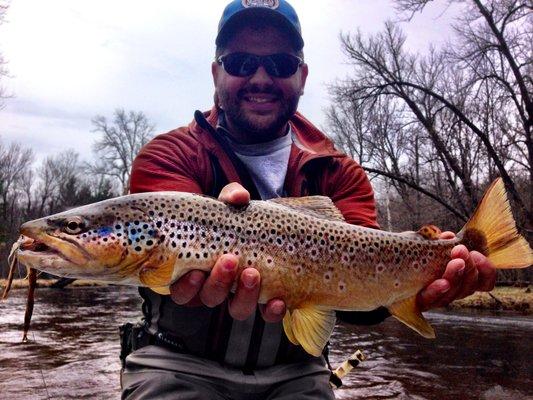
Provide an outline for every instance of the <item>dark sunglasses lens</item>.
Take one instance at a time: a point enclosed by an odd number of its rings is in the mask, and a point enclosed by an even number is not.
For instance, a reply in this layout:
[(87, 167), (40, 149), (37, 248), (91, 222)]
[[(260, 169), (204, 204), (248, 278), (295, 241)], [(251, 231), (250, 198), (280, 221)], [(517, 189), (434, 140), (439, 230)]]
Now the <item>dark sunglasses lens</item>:
[(243, 77), (252, 75), (257, 69), (259, 65), (257, 57), (249, 54), (243, 53), (233, 53), (227, 55), (222, 58), (223, 65), (225, 70), (231, 75), (236, 76)]
[(275, 54), (269, 56), (264, 59), (265, 60), (263, 64), (267, 72), (272, 76), (282, 78), (286, 78), (291, 76), (295, 74), (300, 64), (300, 60), (296, 57), (292, 56), (288, 54)]
[(297, 70), (300, 64), (300, 59), (294, 56), (287, 54), (277, 54), (266, 56), (258, 56), (246, 53), (231, 53), (221, 58), (225, 71), (231, 75), (241, 77), (245, 77), (255, 74), (260, 64), (264, 67), (267, 73), (273, 77), (282, 78), (287, 78), (293, 75)]

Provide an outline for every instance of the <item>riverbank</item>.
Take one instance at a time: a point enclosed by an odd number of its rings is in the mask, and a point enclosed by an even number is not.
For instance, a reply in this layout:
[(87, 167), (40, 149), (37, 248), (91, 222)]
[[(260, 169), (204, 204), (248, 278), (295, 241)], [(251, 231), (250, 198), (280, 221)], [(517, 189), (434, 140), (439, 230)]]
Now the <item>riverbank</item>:
[(461, 300), (457, 300), (449, 305), (447, 309), (469, 308), (495, 310), (511, 310), (521, 312), (528, 315), (533, 314), (533, 291), (531, 286), (525, 287), (507, 287), (496, 287), (491, 293), (481, 292), (477, 292), (470, 296)]
[[(68, 287), (72, 286), (79, 287), (106, 286), (110, 285), (96, 281), (79, 279), (74, 281), (68, 285)], [(28, 287), (28, 279), (14, 279), (12, 283), (11, 289), (20, 289)], [(51, 287), (57, 281), (53, 279), (37, 279), (37, 287)], [(5, 285), (6, 287), (7, 279), (0, 279), (0, 291), (3, 292)]]
[[(455, 309), (468, 308), (494, 310), (509, 310), (518, 311), (528, 315), (533, 313), (533, 291), (531, 286), (527, 287), (496, 287), (491, 293), (478, 292), (464, 299), (458, 300), (450, 304), (447, 309)], [(76, 287), (101, 286), (107, 286), (107, 285), (96, 281), (86, 280), (77, 280), (68, 285)], [(20, 289), (28, 287), (28, 281), (24, 279), (14, 279), (12, 285), (12, 289)], [(37, 287), (49, 287), (57, 281), (42, 278), (37, 281)], [(0, 278), (0, 292), (2, 292), (7, 280)]]

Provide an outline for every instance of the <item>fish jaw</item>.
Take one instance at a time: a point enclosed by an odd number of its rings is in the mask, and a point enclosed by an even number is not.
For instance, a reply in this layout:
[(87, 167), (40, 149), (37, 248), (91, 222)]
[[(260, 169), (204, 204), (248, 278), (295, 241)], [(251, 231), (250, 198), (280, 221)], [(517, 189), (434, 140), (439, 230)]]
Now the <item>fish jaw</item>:
[[(48, 226), (45, 219), (39, 219), (39, 220), (27, 222), (21, 226), (20, 231), (28, 244), (28, 238), (33, 240), (34, 244), (42, 244), (41, 248), (37, 251), (28, 249), (31, 245), (22, 246), (19, 250), (18, 255), (19, 261), (29, 263), (33, 267), (36, 265), (61, 265), (65, 263), (72, 267), (85, 265), (91, 262), (92, 258), (90, 254), (80, 246), (76, 242), (65, 237), (61, 237), (59, 233), (51, 230)], [(36, 266), (34, 268), (41, 269)]]
[(94, 279), (104, 282), (133, 284), (137, 284), (135, 270), (146, 256), (142, 254), (134, 254), (119, 240), (111, 240), (111, 234), (105, 242), (100, 240), (92, 240), (88, 237), (69, 235), (54, 227), (48, 220), (45, 218), (28, 222), (22, 225), (20, 230), (22, 234), (21, 243), (17, 251), (16, 256), (20, 263), (28, 267), (47, 272), (58, 276), (75, 278)]

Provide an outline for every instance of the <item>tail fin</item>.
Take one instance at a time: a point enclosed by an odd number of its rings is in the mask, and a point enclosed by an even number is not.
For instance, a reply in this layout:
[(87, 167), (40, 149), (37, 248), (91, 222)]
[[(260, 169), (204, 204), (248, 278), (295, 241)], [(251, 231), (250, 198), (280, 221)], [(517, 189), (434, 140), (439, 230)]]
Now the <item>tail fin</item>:
[(457, 235), (469, 250), (476, 250), (482, 253), (499, 269), (525, 268), (533, 264), (533, 253), (528, 243), (517, 231), (516, 226), (508, 200), (502, 179), (498, 178), (490, 186), (472, 217)]

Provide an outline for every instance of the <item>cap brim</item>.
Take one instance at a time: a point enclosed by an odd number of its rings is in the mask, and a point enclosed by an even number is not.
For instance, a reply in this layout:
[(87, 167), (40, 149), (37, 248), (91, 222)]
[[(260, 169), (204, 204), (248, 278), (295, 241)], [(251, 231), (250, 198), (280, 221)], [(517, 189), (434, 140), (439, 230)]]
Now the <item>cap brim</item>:
[(215, 42), (217, 46), (224, 46), (231, 37), (231, 34), (241, 27), (246, 25), (251, 17), (260, 21), (267, 21), (284, 28), (285, 29), (291, 40), (296, 50), (301, 50), (305, 44), (300, 33), (287, 18), (272, 10), (265, 8), (256, 7), (254, 8), (248, 8), (240, 11), (231, 16), (226, 22), (218, 34)]

